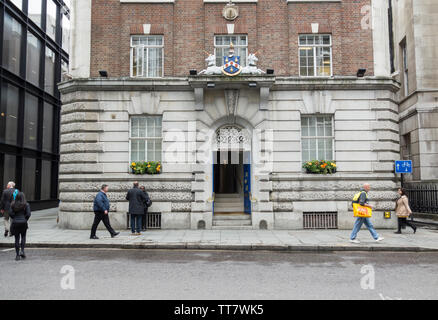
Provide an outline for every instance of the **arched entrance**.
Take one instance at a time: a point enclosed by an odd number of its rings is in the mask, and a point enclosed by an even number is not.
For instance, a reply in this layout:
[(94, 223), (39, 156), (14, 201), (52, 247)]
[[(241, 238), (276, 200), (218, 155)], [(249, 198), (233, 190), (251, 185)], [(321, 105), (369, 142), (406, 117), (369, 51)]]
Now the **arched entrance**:
[(251, 214), (251, 133), (245, 128), (235, 124), (230, 125), (228, 124), (217, 129), (215, 133), (213, 149), (213, 191), (215, 195), (213, 210), (214, 214)]

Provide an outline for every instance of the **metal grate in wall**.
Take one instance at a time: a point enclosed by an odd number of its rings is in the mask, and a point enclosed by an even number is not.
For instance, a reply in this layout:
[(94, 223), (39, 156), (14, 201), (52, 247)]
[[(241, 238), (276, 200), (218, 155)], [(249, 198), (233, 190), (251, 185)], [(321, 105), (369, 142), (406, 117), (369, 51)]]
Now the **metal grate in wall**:
[(338, 229), (338, 212), (303, 212), (303, 229)]
[[(150, 229), (161, 229), (161, 212), (148, 212), (145, 220), (143, 215), (142, 223), (143, 225), (142, 227), (147, 230)], [(127, 229), (130, 229), (130, 216), (128, 212), (127, 215)]]

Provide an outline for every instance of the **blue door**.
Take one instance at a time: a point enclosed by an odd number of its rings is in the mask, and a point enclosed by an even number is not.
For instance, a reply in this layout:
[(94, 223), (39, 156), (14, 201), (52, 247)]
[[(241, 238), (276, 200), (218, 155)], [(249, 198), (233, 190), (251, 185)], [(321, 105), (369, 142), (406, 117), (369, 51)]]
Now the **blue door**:
[(250, 156), (250, 152), (244, 152), (243, 162), (244, 178), (244, 211), (247, 215), (251, 213), (251, 201), (250, 197), (251, 189), (251, 173)]

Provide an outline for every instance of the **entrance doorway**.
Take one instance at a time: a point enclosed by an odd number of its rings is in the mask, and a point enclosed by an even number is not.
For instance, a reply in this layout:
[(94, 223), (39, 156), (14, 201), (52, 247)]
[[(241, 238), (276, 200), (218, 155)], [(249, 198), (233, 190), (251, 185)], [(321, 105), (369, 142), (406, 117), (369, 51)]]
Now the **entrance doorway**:
[(220, 150), (213, 153), (214, 162), (213, 167), (213, 191), (215, 194), (215, 200), (213, 208), (215, 214), (251, 214), (250, 195), (250, 175), (249, 152), (241, 150), (228, 150), (222, 151)]

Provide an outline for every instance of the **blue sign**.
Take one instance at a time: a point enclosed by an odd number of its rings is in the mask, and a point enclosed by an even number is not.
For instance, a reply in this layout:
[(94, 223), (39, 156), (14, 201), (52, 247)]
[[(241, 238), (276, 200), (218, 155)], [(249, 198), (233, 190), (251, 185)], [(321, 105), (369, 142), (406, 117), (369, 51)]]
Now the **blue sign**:
[(412, 161), (410, 160), (404, 160), (400, 161), (395, 161), (395, 173), (412, 173)]

